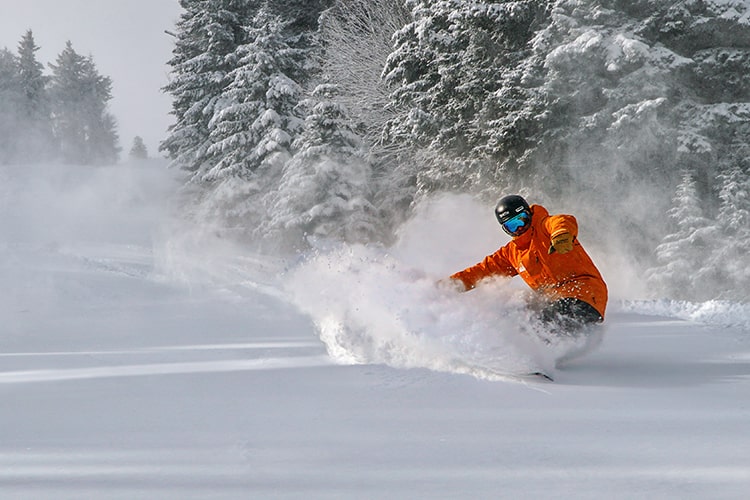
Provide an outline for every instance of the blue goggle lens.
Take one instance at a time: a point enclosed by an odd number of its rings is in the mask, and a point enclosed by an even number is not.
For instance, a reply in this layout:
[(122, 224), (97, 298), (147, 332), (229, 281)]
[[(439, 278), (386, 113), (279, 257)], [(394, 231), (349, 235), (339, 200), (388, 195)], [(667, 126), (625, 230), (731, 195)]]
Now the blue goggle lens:
[(530, 217), (528, 213), (523, 212), (504, 222), (502, 225), (506, 232), (512, 235), (517, 233), (528, 225), (530, 221)]

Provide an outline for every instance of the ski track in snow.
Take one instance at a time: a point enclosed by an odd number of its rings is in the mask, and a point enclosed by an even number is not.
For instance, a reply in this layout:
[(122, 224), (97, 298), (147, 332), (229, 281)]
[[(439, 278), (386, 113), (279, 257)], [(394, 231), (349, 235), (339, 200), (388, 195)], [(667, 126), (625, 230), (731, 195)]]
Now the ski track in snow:
[(302, 367), (324, 366), (331, 364), (325, 356), (305, 357), (266, 358), (249, 360), (232, 360), (160, 363), (95, 367), (89, 368), (71, 368), (6, 372), (0, 373), (0, 384), (11, 383), (42, 382), (121, 377), (228, 372), (254, 370), (263, 370)]

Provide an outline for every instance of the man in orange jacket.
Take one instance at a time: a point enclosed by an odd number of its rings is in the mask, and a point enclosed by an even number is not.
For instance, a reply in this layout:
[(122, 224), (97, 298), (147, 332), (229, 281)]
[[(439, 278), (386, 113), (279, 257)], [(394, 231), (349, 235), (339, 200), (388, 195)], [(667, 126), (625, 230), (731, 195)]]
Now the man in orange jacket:
[(608, 297), (606, 284), (598, 270), (577, 239), (578, 228), (576, 219), (570, 215), (550, 215), (546, 209), (539, 205), (529, 206), (525, 199), (517, 195), (502, 197), (496, 207), (495, 214), (504, 231), (513, 238), (510, 242), (477, 264), (452, 275), (451, 279), (459, 281), (465, 290), (473, 289), (481, 279), (496, 275), (509, 276), (520, 275), (529, 286), (543, 296), (545, 304), (539, 313), (539, 319), (544, 323), (557, 326), (567, 330), (576, 330), (586, 325), (603, 321)]

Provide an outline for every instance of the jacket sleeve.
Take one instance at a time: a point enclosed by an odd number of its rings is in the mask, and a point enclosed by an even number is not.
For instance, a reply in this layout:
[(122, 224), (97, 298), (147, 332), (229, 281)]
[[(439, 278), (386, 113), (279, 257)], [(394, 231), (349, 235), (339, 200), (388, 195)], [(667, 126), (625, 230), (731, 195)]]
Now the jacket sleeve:
[(459, 280), (463, 283), (466, 290), (473, 289), (477, 283), (483, 279), (494, 275), (498, 275), (510, 277), (514, 276), (518, 273), (504, 253), (508, 250), (504, 247), (494, 253), (488, 256), (481, 262), (464, 270), (449, 276), (453, 279)]
[(571, 215), (554, 215), (547, 217), (544, 221), (544, 225), (545, 229), (549, 234), (551, 238), (564, 233), (570, 233), (574, 239), (577, 237), (578, 227), (575, 217)]

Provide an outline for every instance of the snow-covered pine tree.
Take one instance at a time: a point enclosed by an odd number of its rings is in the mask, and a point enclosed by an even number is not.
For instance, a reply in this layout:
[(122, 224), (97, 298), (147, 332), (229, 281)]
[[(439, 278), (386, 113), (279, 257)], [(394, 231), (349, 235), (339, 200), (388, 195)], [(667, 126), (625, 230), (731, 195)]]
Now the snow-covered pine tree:
[[(611, 205), (611, 198), (626, 199), (626, 194), (610, 190), (644, 181), (644, 190), (657, 183), (663, 186), (666, 179), (674, 180), (673, 170), (675, 141), (672, 124), (660, 119), (668, 105), (669, 85), (674, 82), (673, 75), (687, 61), (668, 49), (637, 34), (650, 9), (646, 1), (640, 10), (597, 0), (583, 0), (576, 2), (553, 1), (549, 22), (532, 40), (533, 55), (523, 80), (535, 81), (541, 104), (533, 109), (533, 121), (541, 124), (530, 138), (531, 149), (523, 160), (540, 172), (538, 188), (553, 195), (575, 196), (586, 191), (588, 204)], [(662, 159), (660, 153), (668, 149), (673, 153)], [(555, 175), (550, 175), (546, 165), (554, 165)], [(636, 215), (630, 210), (628, 217)]]
[(99, 74), (92, 58), (79, 55), (68, 40), (65, 48), (58, 56), (55, 64), (50, 64), (52, 75), (49, 88), (53, 118), (53, 123), (55, 135), (63, 161), (76, 164), (107, 164), (116, 162), (119, 150), (115, 119), (107, 110), (107, 104), (111, 97), (111, 79)]
[[(426, 0), (406, 0), (406, 6), (410, 9), (413, 20), (394, 35), (395, 48), (387, 59), (383, 73), (385, 80), (392, 89), (391, 101), (404, 111), (391, 120), (385, 129), (390, 142), (402, 143), (411, 147), (427, 147), (434, 142), (443, 127), (450, 128), (459, 124), (451, 122), (446, 105), (452, 96), (444, 94), (447, 89), (453, 90), (462, 76), (461, 72), (450, 72), (460, 61), (462, 51), (466, 47), (461, 45), (460, 32), (455, 33), (451, 17), (461, 11), (463, 2), (459, 0), (433, 2)], [(472, 106), (475, 95), (464, 106)], [(462, 119), (460, 125), (466, 125)]]
[(0, 51), (0, 164), (9, 164), (17, 159), (17, 148), (19, 137), (19, 131), (17, 124), (20, 116), (23, 99), (23, 94), (19, 79), (17, 57), (6, 48)]
[(129, 154), (130, 159), (138, 161), (148, 159), (148, 151), (146, 146), (141, 136), (135, 136), (133, 140), (132, 145), (130, 149)]
[(36, 58), (36, 53), (39, 49), (35, 42), (32, 30), (27, 30), (18, 45), (18, 53), (19, 77), (21, 81), (25, 95), (29, 102), (39, 105), (43, 104), (44, 93), (48, 78), (43, 75), (43, 65)]
[[(719, 197), (721, 201), (718, 219), (722, 226), (724, 234), (728, 236), (739, 236), (738, 245), (745, 249), (750, 248), (750, 168), (750, 157), (746, 157), (744, 164), (736, 164), (719, 176), (721, 187)], [(750, 252), (745, 252), (745, 256), (750, 256)]]
[(280, 18), (269, 15), (266, 9), (261, 9), (248, 27), (246, 37), (248, 41), (236, 50), (237, 66), (228, 76), (231, 81), (222, 94), (209, 124), (211, 144), (207, 153), (216, 158), (216, 162), (202, 177), (203, 181), (212, 182), (231, 176), (248, 178), (264, 164), (281, 165), (290, 156), (289, 148), (294, 137), (301, 129), (302, 121), (295, 113), (302, 91), (300, 85), (289, 75), (298, 76), (304, 59), (304, 51), (289, 47), (282, 33), (284, 25)]
[(673, 224), (674, 232), (666, 235), (656, 249), (657, 266), (646, 270), (647, 282), (653, 294), (674, 298), (692, 300), (702, 300), (714, 298), (715, 289), (712, 284), (705, 281), (706, 269), (710, 274), (710, 256), (713, 242), (718, 236), (718, 229), (705, 214), (693, 175), (688, 172), (683, 172), (681, 182), (678, 186), (673, 201), (673, 206), (667, 213)]
[[(515, 112), (514, 107), (496, 105), (501, 97), (507, 105), (510, 96), (500, 91), (505, 73), (512, 71), (529, 52), (527, 45), (544, 11), (544, 3), (529, 1), (524, 2), (445, 0), (406, 0), (414, 19), (395, 35), (395, 49), (388, 59), (384, 72), (385, 79), (393, 88), (391, 99), (401, 113), (390, 121), (385, 130), (388, 139), (414, 148), (426, 148), (443, 156), (468, 160), (486, 158), (488, 154), (506, 153), (516, 142), (525, 140), (523, 126), (515, 124), (519, 137), (510, 137), (512, 127), (505, 126), (503, 143), (489, 147), (493, 132), (487, 124), (497, 124), (499, 119)], [(438, 159), (433, 165), (421, 166), (418, 183), (433, 189), (475, 188), (488, 180), (496, 166), (490, 162), (465, 161), (446, 164)], [(522, 95), (512, 97), (520, 102)]]
[(345, 110), (336, 100), (337, 90), (335, 85), (321, 84), (314, 90), (312, 98), (301, 105), (310, 107), (303, 132), (294, 142), (295, 156), (285, 166), (278, 189), (269, 194), (270, 219), (267, 225), (268, 233), (283, 246), (295, 248), (319, 241), (334, 241), (363, 242), (370, 241), (377, 232), (378, 223), (376, 211), (371, 201), (372, 193), (372, 171), (360, 137), (354, 132)]
[(210, 144), (205, 152), (213, 159), (211, 167), (203, 169), (199, 180), (210, 188), (210, 192), (204, 200), (202, 210), (221, 219), (223, 224), (246, 231), (255, 229), (266, 216), (261, 197), (278, 182), (283, 164), (291, 157), (291, 143), (302, 127), (303, 120), (294, 113), (303, 89), (290, 75), (300, 76), (305, 51), (288, 46), (283, 35), (284, 24), (278, 17), (270, 15), (263, 6), (245, 29), (246, 43), (236, 49), (236, 67), (226, 76), (230, 81), (214, 107), (213, 117), (209, 123)]
[(714, 191), (718, 190), (715, 180), (729, 158), (733, 157), (737, 147), (747, 141), (737, 141), (737, 137), (746, 136), (750, 126), (750, 3), (740, 0), (730, 0), (718, 2), (702, 2), (684, 1), (673, 5), (652, 0), (646, 11), (652, 14), (641, 23), (638, 32), (656, 46), (664, 46), (682, 57), (679, 62), (675, 61), (669, 82), (668, 109), (661, 112), (667, 119), (664, 124), (676, 130), (678, 149), (677, 161), (684, 165), (689, 162), (702, 165), (701, 174)]
[(750, 156), (746, 156), (743, 162), (738, 162), (719, 176), (721, 187), (719, 194), (720, 204), (717, 220), (721, 233), (714, 243), (711, 259), (708, 265), (715, 273), (720, 274), (721, 284), (717, 298), (750, 301), (750, 230)]
[[(536, 174), (531, 180), (533, 190), (545, 196), (569, 200), (575, 213), (588, 215), (596, 228), (615, 225), (625, 232), (629, 253), (644, 254), (651, 251), (669, 228), (666, 218), (654, 219), (652, 214), (666, 212), (670, 199), (662, 194), (680, 182), (680, 169), (690, 169), (704, 194), (719, 190), (714, 180), (735, 147), (732, 137), (747, 136), (750, 116), (747, 99), (750, 82), (749, 5), (745, 2), (664, 2), (657, 0), (618, 2), (595, 0), (556, 0), (549, 3), (549, 22), (543, 23), (531, 42), (532, 55), (520, 63), (519, 91), (533, 97), (508, 118), (530, 114), (533, 126), (517, 154), (501, 161), (501, 169), (511, 174), (515, 164)], [(497, 144), (506, 140), (498, 135)]]
[(277, 18), (282, 21), (282, 37), (289, 48), (299, 50), (303, 60), (298, 61), (294, 68), (289, 69), (287, 76), (307, 90), (314, 88), (320, 77), (322, 60), (322, 49), (319, 30), (321, 13), (331, 5), (335, 0), (265, 0), (260, 8), (266, 12), (269, 16)]
[(91, 120), (93, 124), (90, 129), (89, 137), (91, 164), (113, 164), (117, 163), (121, 149), (119, 145), (119, 135), (117, 129), (117, 121), (113, 114), (107, 111), (106, 107), (92, 106)]
[(87, 163), (88, 159), (86, 143), (86, 134), (83, 116), (83, 109), (79, 104), (80, 84), (82, 77), (85, 58), (75, 52), (70, 41), (68, 41), (66, 47), (56, 58), (57, 66), (50, 64), (53, 74), (50, 84), (50, 94), (53, 116), (53, 124), (55, 137), (62, 160), (68, 163), (80, 164)]
[(163, 89), (173, 96), (172, 109), (176, 122), (170, 127), (168, 136), (160, 146), (160, 150), (166, 152), (174, 164), (191, 173), (194, 180), (200, 180), (206, 171), (216, 164), (216, 159), (210, 157), (208, 150), (211, 144), (209, 125), (221, 103), (224, 92), (233, 79), (228, 74), (238, 66), (235, 52), (239, 46), (246, 42), (245, 28), (260, 2), (252, 0), (179, 0), (183, 11), (176, 26), (176, 40), (172, 58), (168, 63), (172, 68), (172, 79)]
[(44, 66), (36, 59), (36, 53), (39, 49), (35, 42), (32, 31), (28, 30), (24, 35), (18, 46), (18, 59), (19, 81), (23, 94), (21, 105), (19, 121), (16, 125), (20, 133), (17, 155), (17, 160), (24, 162), (33, 162), (52, 158), (56, 153), (52, 128), (50, 103), (46, 89), (49, 78), (43, 74)]
[[(318, 27), (318, 23), (321, 12), (328, 8), (336, 0), (265, 0), (265, 4), (269, 14), (277, 16), (286, 22), (290, 38), (289, 43), (298, 46), (292, 42), (291, 38), (304, 38), (305, 34), (311, 33), (316, 31)], [(304, 43), (304, 39), (299, 41)]]

